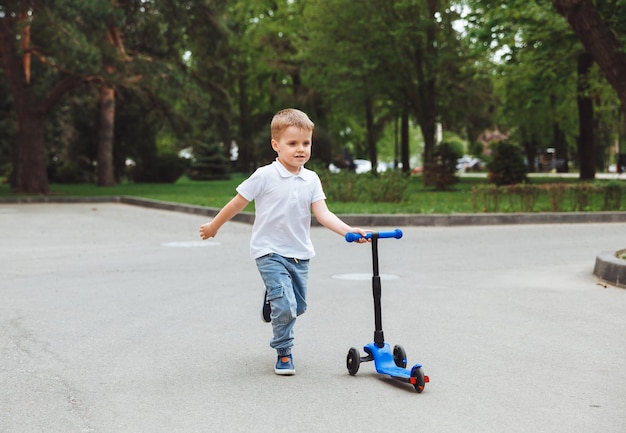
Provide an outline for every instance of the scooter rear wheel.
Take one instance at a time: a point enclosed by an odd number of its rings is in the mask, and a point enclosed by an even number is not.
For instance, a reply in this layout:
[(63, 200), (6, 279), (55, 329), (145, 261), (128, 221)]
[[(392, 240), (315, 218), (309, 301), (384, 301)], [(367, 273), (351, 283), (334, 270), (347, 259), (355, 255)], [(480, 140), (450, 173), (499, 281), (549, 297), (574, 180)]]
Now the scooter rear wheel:
[(360, 358), (360, 353), (357, 348), (351, 347), (349, 350), (346, 361), (347, 368), (350, 375), (355, 376), (359, 369), (361, 356)]
[(407, 357), (405, 349), (400, 345), (395, 345), (393, 349), (393, 356), (395, 365), (401, 368), (406, 368), (407, 364)]
[(414, 385), (415, 390), (419, 393), (423, 392), (425, 385), (426, 381), (425, 376), (421, 367), (416, 366), (412, 368), (411, 373), (411, 378), (414, 378), (415, 382), (413, 385)]

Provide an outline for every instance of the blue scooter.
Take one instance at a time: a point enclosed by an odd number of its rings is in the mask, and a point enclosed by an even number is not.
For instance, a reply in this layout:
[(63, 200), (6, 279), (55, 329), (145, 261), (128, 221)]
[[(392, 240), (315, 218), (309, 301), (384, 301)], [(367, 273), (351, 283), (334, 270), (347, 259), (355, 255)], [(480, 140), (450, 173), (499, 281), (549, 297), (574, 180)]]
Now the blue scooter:
[[(361, 362), (374, 361), (377, 373), (387, 375), (396, 380), (407, 383), (412, 384), (418, 393), (424, 392), (425, 384), (429, 382), (429, 377), (424, 375), (421, 364), (415, 364), (410, 370), (406, 368), (407, 364), (406, 353), (403, 347), (399, 345), (395, 345), (392, 350), (389, 344), (385, 342), (382, 327), (381, 298), (381, 281), (379, 273), (378, 256), (378, 238), (392, 238), (399, 239), (404, 235), (400, 229), (387, 232), (368, 232), (366, 238), (371, 240), (372, 250), (373, 271), (372, 284), (374, 301), (375, 323), (374, 342), (364, 345), (365, 356), (361, 356), (359, 350), (353, 347), (349, 349), (346, 362), (349, 374), (353, 376), (357, 374)], [(362, 235), (358, 233), (347, 233), (345, 237), (346, 241), (351, 242), (361, 239)]]

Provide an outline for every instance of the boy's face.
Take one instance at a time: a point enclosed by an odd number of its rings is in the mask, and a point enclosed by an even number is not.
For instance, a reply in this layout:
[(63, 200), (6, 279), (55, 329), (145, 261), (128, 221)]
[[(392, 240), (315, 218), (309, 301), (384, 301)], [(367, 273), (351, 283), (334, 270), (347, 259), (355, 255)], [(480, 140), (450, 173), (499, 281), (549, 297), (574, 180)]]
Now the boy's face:
[(271, 141), (272, 147), (277, 153), (279, 161), (293, 174), (297, 174), (304, 165), (310, 158), (311, 154), (312, 138), (312, 130), (303, 129), (293, 126), (289, 126), (282, 132), (278, 138)]

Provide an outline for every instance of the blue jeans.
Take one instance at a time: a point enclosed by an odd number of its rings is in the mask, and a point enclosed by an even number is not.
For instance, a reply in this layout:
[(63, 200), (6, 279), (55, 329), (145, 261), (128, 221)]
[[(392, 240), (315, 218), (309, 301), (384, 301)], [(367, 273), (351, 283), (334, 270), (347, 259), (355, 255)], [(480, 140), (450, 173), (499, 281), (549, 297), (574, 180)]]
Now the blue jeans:
[(285, 356), (291, 354), (294, 337), (294, 328), (296, 317), (304, 313), (307, 307), (306, 298), (308, 279), (309, 260), (303, 260), (288, 258), (272, 253), (256, 259), (257, 266), (267, 291), (267, 298), (271, 306), (271, 321), (273, 329), (273, 335), (269, 345), (276, 350), (279, 356)]

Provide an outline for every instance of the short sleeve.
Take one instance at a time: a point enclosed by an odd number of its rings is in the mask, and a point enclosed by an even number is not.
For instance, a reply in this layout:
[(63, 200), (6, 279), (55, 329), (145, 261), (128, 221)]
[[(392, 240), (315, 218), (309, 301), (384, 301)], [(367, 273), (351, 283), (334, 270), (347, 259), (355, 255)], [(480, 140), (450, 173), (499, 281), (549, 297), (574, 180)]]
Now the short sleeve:
[(253, 201), (259, 195), (263, 188), (264, 177), (261, 174), (260, 169), (257, 169), (252, 175), (241, 183), (235, 190), (248, 201)]
[(314, 185), (312, 193), (311, 202), (312, 203), (322, 200), (325, 200), (326, 198), (321, 182), (321, 181), (317, 173), (313, 172), (314, 178)]

